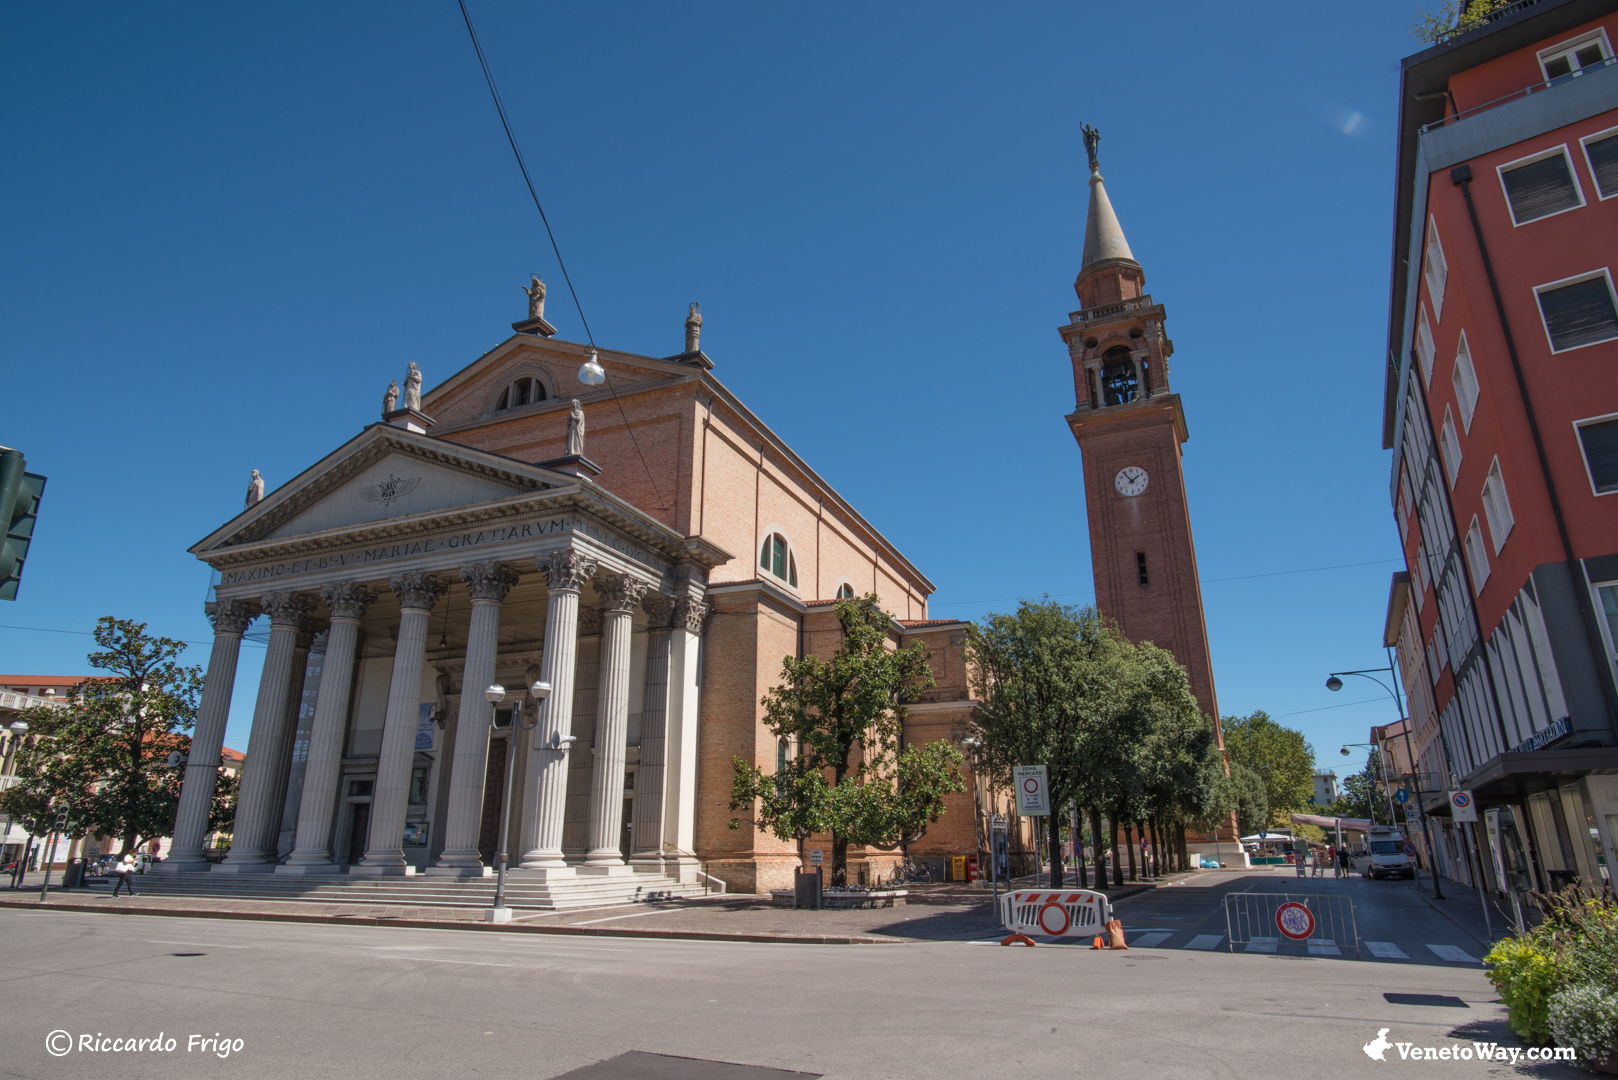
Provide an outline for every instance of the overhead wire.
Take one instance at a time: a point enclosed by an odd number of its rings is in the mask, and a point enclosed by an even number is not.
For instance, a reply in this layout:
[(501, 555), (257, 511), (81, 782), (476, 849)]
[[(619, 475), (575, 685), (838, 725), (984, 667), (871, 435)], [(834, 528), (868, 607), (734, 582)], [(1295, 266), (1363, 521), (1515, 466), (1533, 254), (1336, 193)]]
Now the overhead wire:
[[(565, 284), (580, 319), (593, 360), (598, 348), (578, 294), (565, 263), (553, 229), (541, 201), (500, 95), (497, 85), (464, 0), (457, 1), (493, 102), (529, 194), (546, 232)], [(606, 387), (617, 409), (659, 503), (659, 509), (670, 509), (624, 409), (610, 375), (604, 375)]]

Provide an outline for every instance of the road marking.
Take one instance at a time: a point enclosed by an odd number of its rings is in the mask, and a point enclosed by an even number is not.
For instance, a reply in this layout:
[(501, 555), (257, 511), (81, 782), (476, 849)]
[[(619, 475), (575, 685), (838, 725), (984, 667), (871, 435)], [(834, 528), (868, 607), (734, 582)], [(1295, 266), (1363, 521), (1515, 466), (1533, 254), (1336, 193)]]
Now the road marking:
[(1365, 946), (1375, 957), (1385, 959), (1409, 959), (1408, 954), (1397, 945), (1391, 942), (1365, 941)]
[(1150, 948), (1159, 946), (1171, 936), (1172, 932), (1154, 932), (1142, 934), (1132, 943), (1134, 947), (1141, 947)]
[(1341, 952), (1334, 942), (1326, 941), (1309, 943), (1308, 951), (1311, 956), (1340, 956)]
[(1480, 960), (1457, 946), (1451, 945), (1440, 945), (1428, 944), (1427, 948), (1441, 959), (1446, 961), (1473, 964), (1479, 964)]
[(388, 959), (409, 960), (415, 962), (435, 962), (479, 966), (515, 967), (517, 965), (474, 961), (456, 960), (445, 958), (432, 958), (421, 956), (384, 956), (379, 958)]
[(662, 914), (666, 913), (666, 909), (656, 909), (658, 910), (643, 911), (572, 923), (565, 925), (574, 926), (587, 926), (616, 920)]
[(1223, 940), (1223, 935), (1211, 934), (1205, 934), (1194, 937), (1184, 948), (1196, 950), (1212, 950), (1217, 948)]
[(1280, 939), (1272, 937), (1254, 937), (1248, 942), (1246, 952), (1254, 952), (1275, 953)]
[(374, 950), (413, 951), (428, 951), (445, 949), (449, 946), (419, 945), (371, 945), (364, 947)]
[(250, 949), (254, 946), (236, 945), (228, 945), (217, 943), (182, 941), (162, 939), (145, 939), (149, 943), (155, 943), (234, 949)]

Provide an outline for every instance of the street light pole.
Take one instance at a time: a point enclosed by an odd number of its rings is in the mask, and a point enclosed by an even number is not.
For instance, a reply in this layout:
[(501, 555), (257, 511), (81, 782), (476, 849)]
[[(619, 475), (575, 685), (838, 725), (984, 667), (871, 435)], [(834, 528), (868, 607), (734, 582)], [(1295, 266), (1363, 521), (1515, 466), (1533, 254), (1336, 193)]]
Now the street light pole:
[[(548, 682), (535, 681), (524, 696), (514, 702), (511, 722), (508, 729), (504, 777), (500, 797), (499, 848), (496, 854), (496, 889), (492, 907), (485, 911), (485, 920), (492, 923), (511, 922), (512, 911), (505, 903), (505, 888), (509, 857), (509, 826), (511, 793), (517, 749), (517, 735), (519, 731), (532, 731), (537, 727), (539, 706), (548, 698), (552, 688)], [(485, 699), (490, 703), (492, 716), (497, 719), (498, 706), (507, 696), (503, 686), (494, 683), (484, 690)], [(536, 700), (533, 719), (525, 719), (523, 704), (529, 695)], [(496, 726), (492, 719), (491, 732)]]
[[(1384, 668), (1356, 670), (1330, 673), (1325, 686), (1334, 693), (1342, 688), (1341, 675), (1353, 675), (1366, 678), (1380, 686), (1393, 698), (1403, 729), (1403, 738), (1411, 769), (1412, 782), (1418, 807), (1433, 881), (1433, 899), (1445, 899), (1441, 889), (1436, 848), (1433, 840), (1429, 818), (1424, 803), (1419, 764), (1413, 750), (1410, 731), (1411, 722), (1405, 711), (1402, 698), (1397, 689), (1398, 678), (1392, 654), (1389, 649), (1389, 665)], [(1387, 672), (1392, 686), (1375, 677), (1375, 672)], [(1385, 755), (1379, 749), (1379, 757), (1385, 759)], [(1386, 771), (1384, 764), (1384, 780)]]

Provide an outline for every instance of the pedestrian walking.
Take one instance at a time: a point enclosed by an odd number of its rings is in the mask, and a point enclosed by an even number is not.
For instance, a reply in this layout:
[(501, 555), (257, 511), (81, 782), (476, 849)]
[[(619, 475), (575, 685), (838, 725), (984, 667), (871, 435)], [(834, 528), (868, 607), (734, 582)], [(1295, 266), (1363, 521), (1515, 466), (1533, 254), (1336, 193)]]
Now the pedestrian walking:
[(119, 890), (126, 888), (131, 897), (135, 896), (133, 888), (133, 878), (137, 868), (133, 854), (125, 854), (114, 870), (115, 883), (112, 895), (115, 897), (119, 895)]
[(1348, 852), (1346, 848), (1338, 848), (1336, 855), (1337, 877), (1347, 877), (1349, 869), (1350, 861)]

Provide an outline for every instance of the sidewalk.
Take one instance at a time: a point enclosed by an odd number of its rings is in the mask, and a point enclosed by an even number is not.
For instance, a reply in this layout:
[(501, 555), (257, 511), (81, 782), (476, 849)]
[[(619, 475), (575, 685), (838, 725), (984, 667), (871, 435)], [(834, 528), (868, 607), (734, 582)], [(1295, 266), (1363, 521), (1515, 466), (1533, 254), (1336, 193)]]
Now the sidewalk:
[(1431, 875), (1423, 872), (1419, 879), (1424, 901), (1472, 938), (1485, 949), (1512, 932), (1510, 908), (1502, 910), (1499, 900), (1488, 890), (1484, 895), (1489, 906), (1487, 924), (1476, 888), (1448, 878), (1440, 880), (1445, 899), (1437, 900), (1432, 896)]
[[(32, 889), (13, 891), (0, 888), (0, 907), (110, 914), (403, 926), (495, 932), (589, 934), (607, 936), (762, 941), (821, 944), (872, 944), (981, 939), (1004, 934), (994, 910), (990, 889), (980, 883), (913, 885), (904, 907), (858, 910), (798, 910), (774, 906), (768, 896), (723, 895), (650, 904), (623, 905), (558, 912), (517, 911), (511, 923), (495, 926), (484, 922), (483, 908), (284, 900), (222, 899), (138, 894), (113, 898), (107, 890), (58, 890), (54, 884), (44, 905), (38, 901), (39, 874), (32, 877)], [(1143, 892), (1181, 875), (1170, 875), (1151, 883), (1140, 882), (1106, 890), (1112, 900)], [(1030, 879), (1020, 879), (1014, 887), (1044, 887)]]

